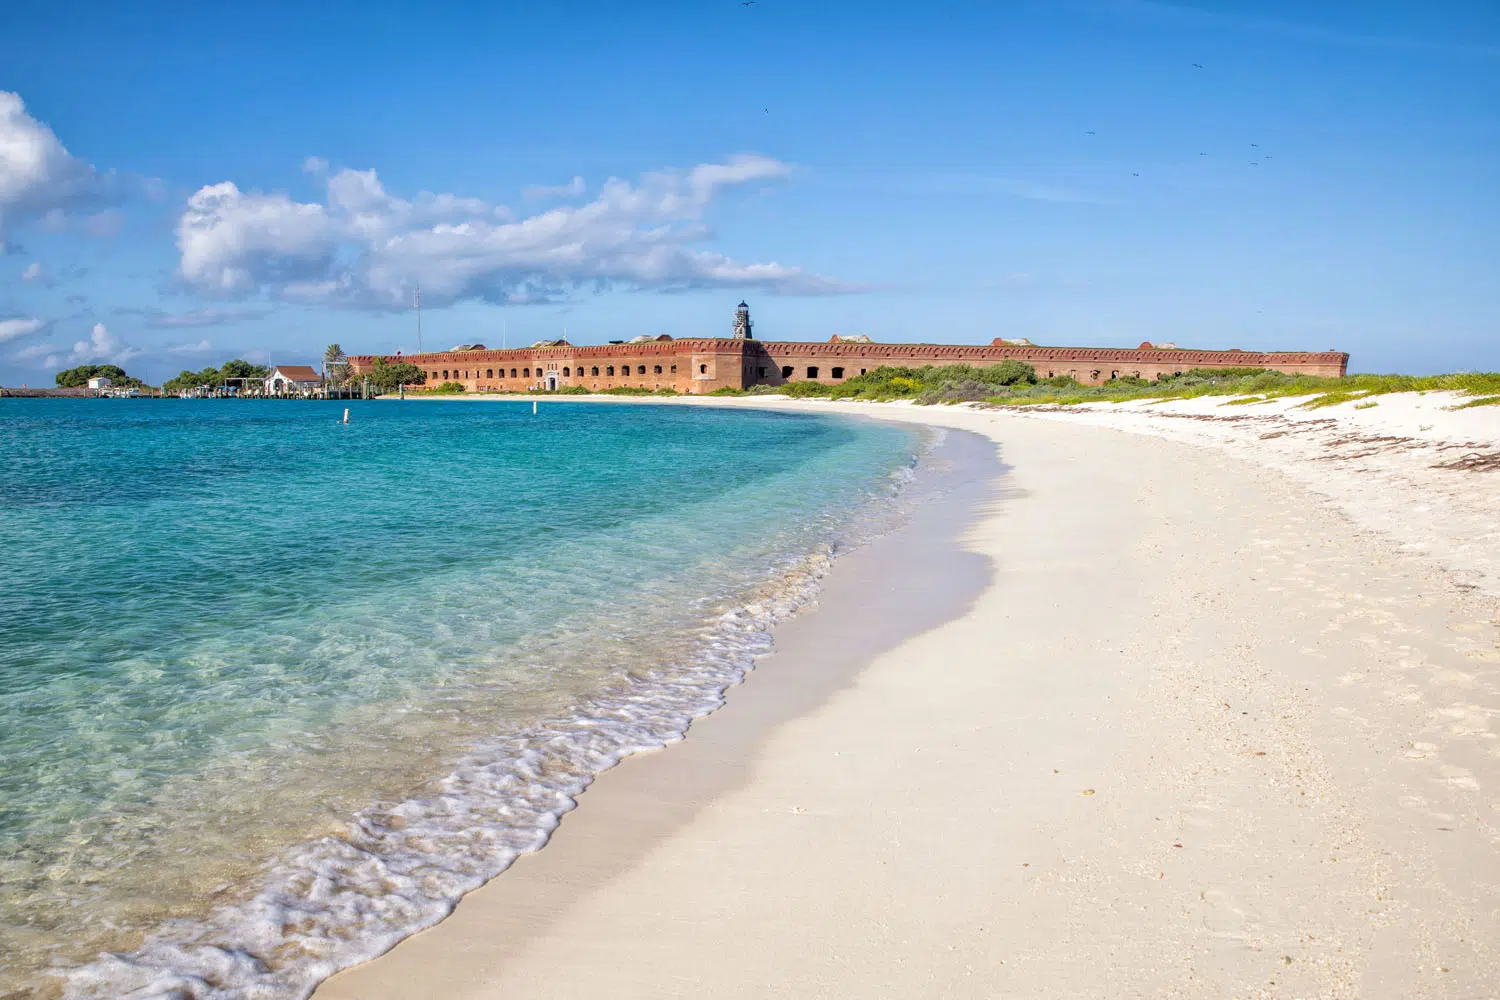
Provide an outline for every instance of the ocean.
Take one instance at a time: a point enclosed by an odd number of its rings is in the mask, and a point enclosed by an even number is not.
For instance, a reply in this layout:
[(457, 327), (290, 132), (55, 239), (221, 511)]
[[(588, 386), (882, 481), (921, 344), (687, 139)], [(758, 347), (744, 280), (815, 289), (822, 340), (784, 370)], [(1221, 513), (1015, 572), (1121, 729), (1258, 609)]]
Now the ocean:
[(678, 740), (770, 647), (769, 628), (810, 599), (833, 557), (901, 519), (901, 491), (925, 443), (914, 429), (826, 415), (667, 405), (527, 401), (293, 402), (0, 400), (0, 968), (0, 997), (160, 997), (280, 1000), (305, 996), (318, 981), (445, 917), (458, 898), (541, 844), (592, 777), (629, 753)]

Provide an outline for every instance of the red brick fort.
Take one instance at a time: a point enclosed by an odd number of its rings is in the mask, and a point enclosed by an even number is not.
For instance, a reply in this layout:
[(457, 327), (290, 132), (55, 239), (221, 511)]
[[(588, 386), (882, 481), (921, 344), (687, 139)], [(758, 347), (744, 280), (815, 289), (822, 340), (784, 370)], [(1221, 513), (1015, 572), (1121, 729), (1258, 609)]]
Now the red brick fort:
[[(495, 350), (479, 345), (384, 359), (415, 364), (426, 372), (428, 386), (457, 381), (469, 392), (582, 386), (591, 389), (636, 386), (650, 389), (671, 388), (685, 394), (701, 394), (725, 387), (738, 389), (800, 381), (836, 384), (882, 366), (989, 365), (1012, 358), (1034, 366), (1039, 377), (1070, 376), (1085, 384), (1098, 384), (1115, 377), (1134, 376), (1149, 380), (1195, 368), (1265, 368), (1293, 374), (1333, 377), (1346, 375), (1349, 355), (1342, 352), (1253, 352), (1238, 350), (1189, 350), (1146, 344), (1134, 349), (1039, 346), (997, 338), (988, 345), (880, 344), (861, 338), (833, 337), (827, 342), (784, 342), (755, 340), (747, 304), (739, 304), (730, 338), (674, 339), (663, 335), (597, 346), (575, 346), (563, 341), (548, 341), (526, 348)], [(376, 356), (364, 355), (349, 357), (355, 374), (370, 369)]]

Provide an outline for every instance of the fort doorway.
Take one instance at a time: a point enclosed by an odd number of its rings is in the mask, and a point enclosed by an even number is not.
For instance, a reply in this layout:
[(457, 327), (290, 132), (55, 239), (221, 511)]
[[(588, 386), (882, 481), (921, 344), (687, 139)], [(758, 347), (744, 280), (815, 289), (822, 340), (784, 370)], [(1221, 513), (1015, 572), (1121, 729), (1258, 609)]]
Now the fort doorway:
[(555, 391), (558, 387), (558, 376), (556, 372), (548, 372), (546, 376), (546, 386), (549, 391)]

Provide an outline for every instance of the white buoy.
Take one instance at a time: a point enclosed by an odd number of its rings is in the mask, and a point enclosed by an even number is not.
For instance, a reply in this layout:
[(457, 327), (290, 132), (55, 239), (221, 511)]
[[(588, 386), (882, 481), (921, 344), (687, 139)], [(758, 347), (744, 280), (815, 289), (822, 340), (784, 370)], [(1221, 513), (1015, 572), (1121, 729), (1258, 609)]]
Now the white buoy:
[(342, 423), (347, 425), (350, 421), (349, 420), (349, 409), (345, 407), (344, 411)]
[(533, 400), (533, 415), (537, 415), (537, 402), (539, 401)]

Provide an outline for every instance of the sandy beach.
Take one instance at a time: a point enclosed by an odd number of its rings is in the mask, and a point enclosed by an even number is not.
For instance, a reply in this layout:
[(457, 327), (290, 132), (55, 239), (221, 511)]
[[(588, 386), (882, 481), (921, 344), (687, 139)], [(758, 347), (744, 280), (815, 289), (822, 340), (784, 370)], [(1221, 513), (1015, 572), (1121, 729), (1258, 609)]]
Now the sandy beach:
[(922, 508), (911, 525), (839, 560), (816, 607), (777, 629), (775, 652), (679, 745), (630, 758), (595, 781), (546, 846), (462, 901), (450, 919), (322, 985), (320, 1000), (638, 997), (1484, 997), (1500, 995), (1500, 473), (1487, 464), (1500, 446), (1500, 407), (1450, 412), (1451, 399), (1383, 397), (1378, 408), (1220, 407), (1221, 400), (1038, 413), (757, 399), (723, 404), (813, 408), (951, 427), (950, 494)]

